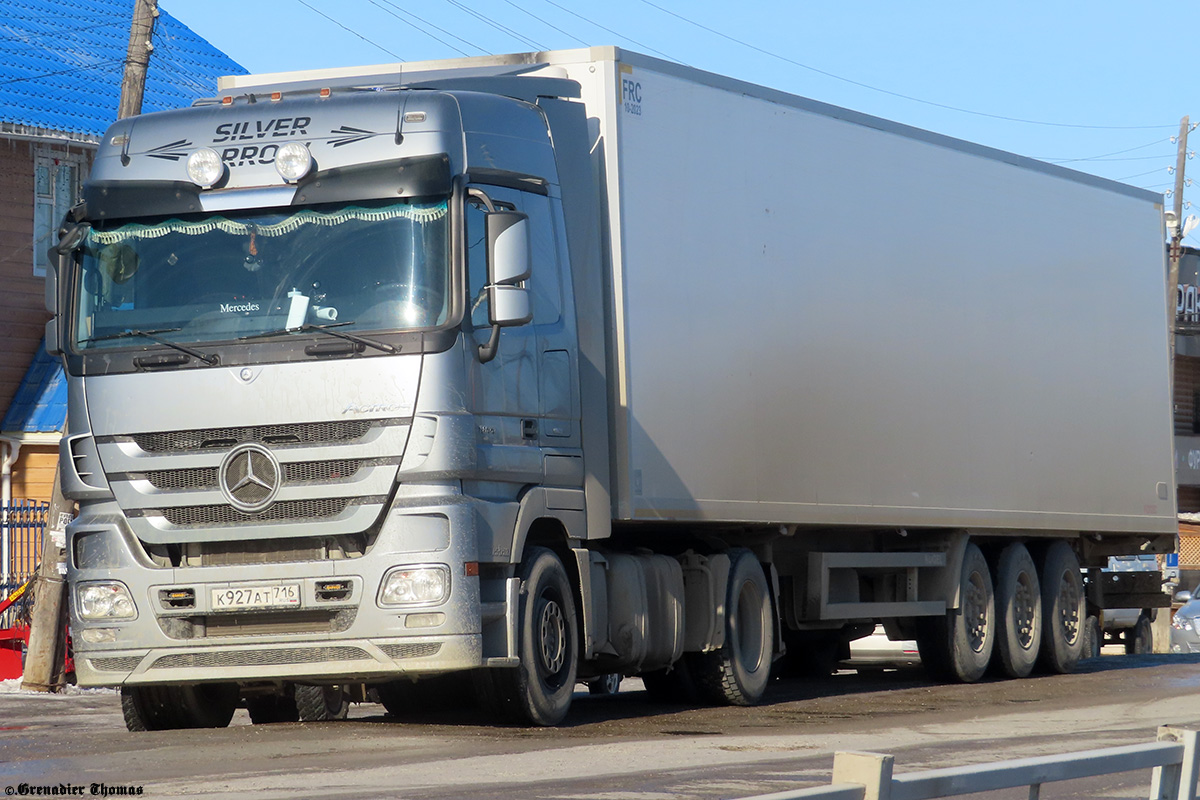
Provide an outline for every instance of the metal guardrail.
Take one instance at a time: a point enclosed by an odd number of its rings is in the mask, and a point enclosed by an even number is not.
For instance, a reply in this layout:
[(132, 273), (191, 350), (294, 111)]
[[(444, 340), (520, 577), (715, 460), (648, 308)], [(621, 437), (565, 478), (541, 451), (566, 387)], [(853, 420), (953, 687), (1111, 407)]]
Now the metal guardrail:
[(840, 752), (835, 754), (832, 785), (760, 795), (742, 800), (927, 800), (1019, 787), (1029, 787), (1029, 800), (1038, 800), (1043, 784), (1153, 768), (1149, 798), (1153, 800), (1196, 800), (1196, 788), (1200, 770), (1197, 743), (1200, 733), (1163, 726), (1158, 732), (1158, 741), (1152, 743), (917, 772), (893, 776), (894, 756), (874, 753)]

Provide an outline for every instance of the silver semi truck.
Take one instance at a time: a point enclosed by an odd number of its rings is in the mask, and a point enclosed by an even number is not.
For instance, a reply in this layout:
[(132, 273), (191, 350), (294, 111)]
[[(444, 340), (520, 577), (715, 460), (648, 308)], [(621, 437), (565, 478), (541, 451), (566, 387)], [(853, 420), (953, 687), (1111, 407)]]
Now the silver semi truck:
[(652, 695), (739, 704), (757, 703), (774, 675), (825, 670), (879, 622), (896, 638), (917, 639), (925, 665), (950, 680), (1071, 670), (1080, 656), (1088, 602), (1081, 572), (1117, 555), (1170, 552), (1175, 520), (1163, 226), (1160, 195), (611, 47), (367, 68), (225, 78), (212, 101), (119, 121), (104, 135), (82, 203), (65, 220), (47, 293), (54, 314), (46, 340), (69, 370), (69, 429), (60, 449), (64, 489), (80, 506), (69, 532), (70, 621), (80, 684), (120, 687), (130, 729), (225, 725), (240, 701), (257, 721), (343, 714), (346, 697), (378, 696), (394, 714), (471, 684), (491, 710), (523, 724), (552, 725), (565, 718), (577, 681), (610, 674), (641, 675)]

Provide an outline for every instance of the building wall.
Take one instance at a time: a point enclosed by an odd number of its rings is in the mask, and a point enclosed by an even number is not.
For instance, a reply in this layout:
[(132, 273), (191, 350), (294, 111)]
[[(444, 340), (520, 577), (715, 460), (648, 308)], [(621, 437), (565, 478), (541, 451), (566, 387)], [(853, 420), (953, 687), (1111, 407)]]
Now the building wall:
[(44, 278), (34, 277), (34, 175), (35, 153), (88, 153), (85, 148), (0, 137), (0, 278), (5, 289), (0, 294), (0, 394), (0, 417), (8, 407), (43, 335), (45, 322), (51, 318), (44, 308)]

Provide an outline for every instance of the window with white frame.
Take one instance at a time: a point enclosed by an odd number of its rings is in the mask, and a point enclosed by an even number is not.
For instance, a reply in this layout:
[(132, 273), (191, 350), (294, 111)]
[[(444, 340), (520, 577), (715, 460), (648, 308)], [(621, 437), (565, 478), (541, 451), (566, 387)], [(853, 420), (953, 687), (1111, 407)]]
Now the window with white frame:
[(49, 260), (47, 250), (56, 240), (58, 226), (67, 212), (79, 199), (85, 158), (78, 154), (55, 151), (45, 148), (39, 148), (35, 153), (34, 194), (33, 271), (34, 277), (44, 277)]

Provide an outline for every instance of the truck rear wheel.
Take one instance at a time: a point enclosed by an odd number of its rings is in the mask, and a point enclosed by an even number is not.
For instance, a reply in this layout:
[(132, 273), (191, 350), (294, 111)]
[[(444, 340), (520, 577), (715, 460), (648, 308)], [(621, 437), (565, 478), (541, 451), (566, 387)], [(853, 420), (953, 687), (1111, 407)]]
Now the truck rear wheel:
[(348, 715), (350, 702), (345, 688), (339, 685), (324, 686), (295, 685), (294, 695), (300, 721), (313, 722), (344, 720)]
[(996, 632), (994, 591), (991, 575), (985, 558), (977, 545), (968, 542), (964, 553), (959, 580), (960, 603), (957, 609), (948, 610), (944, 616), (917, 619), (917, 641), (922, 662), (930, 674), (939, 679), (968, 683), (977, 681), (984, 675), (992, 656)]
[(1126, 654), (1149, 654), (1153, 652), (1153, 632), (1152, 623), (1149, 617), (1143, 614), (1138, 619), (1135, 627), (1125, 633), (1125, 646)]
[(753, 705), (760, 700), (769, 683), (774, 650), (774, 616), (770, 590), (761, 565), (750, 550), (739, 548), (729, 552), (731, 562), (726, 601), (725, 644), (716, 652), (692, 654), (691, 672), (701, 693), (713, 702), (731, 705)]
[(246, 702), (246, 707), (252, 723), (256, 725), (300, 721), (299, 713), (294, 696), (286, 693), (247, 697)]
[(1017, 678), (1027, 677), (1033, 671), (1041, 644), (1042, 612), (1041, 588), (1033, 560), (1024, 544), (1014, 543), (1004, 548), (999, 557), (995, 582), (996, 634), (995, 661), (1006, 676)]
[(477, 685), (484, 705), (509, 720), (526, 725), (552, 726), (562, 721), (569, 709), (575, 685), (578, 660), (577, 624), (573, 593), (563, 564), (554, 552), (544, 547), (529, 547), (518, 571), (521, 583), (518, 617), (518, 650), (521, 664), (517, 667), (480, 670)]
[(1063, 674), (1071, 672), (1083, 655), (1086, 614), (1083, 582), (1078, 560), (1074, 552), (1065, 541), (1056, 541), (1046, 549), (1042, 562), (1041, 577), (1043, 629), (1043, 641), (1038, 661), (1039, 668), (1045, 672)]
[(240, 693), (236, 684), (198, 684), (181, 686), (122, 687), (121, 694), (122, 711), (128, 730), (137, 732), (192, 728), (222, 728), (228, 726), (237, 706)]

